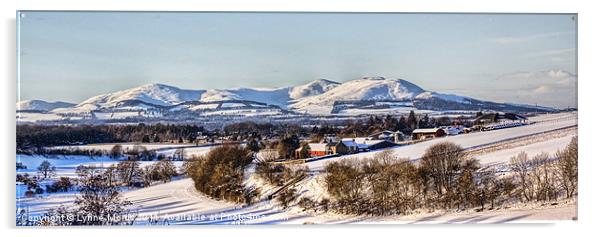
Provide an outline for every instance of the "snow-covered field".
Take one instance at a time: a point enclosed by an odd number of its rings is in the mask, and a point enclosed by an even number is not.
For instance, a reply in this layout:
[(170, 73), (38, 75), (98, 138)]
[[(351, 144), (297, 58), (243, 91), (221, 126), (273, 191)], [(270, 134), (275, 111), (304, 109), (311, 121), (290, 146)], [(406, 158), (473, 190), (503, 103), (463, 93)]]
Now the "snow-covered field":
[[(105, 156), (91, 158), (87, 156), (61, 156), (45, 157), (36, 155), (32, 156), (26, 155), (17, 155), (17, 161), (27, 166), (27, 169), (23, 169), (17, 170), (17, 174), (24, 173), (28, 173), (31, 175), (37, 173), (37, 167), (44, 161), (49, 161), (51, 165), (56, 167), (56, 176), (61, 177), (76, 177), (75, 169), (80, 165), (94, 166), (98, 168), (106, 168), (112, 165), (117, 165), (118, 161)], [(142, 167), (155, 163), (157, 161), (140, 161)], [(179, 167), (182, 162), (174, 161), (174, 166)]]
[(59, 120), (64, 118), (58, 114), (50, 113), (28, 112), (18, 112), (17, 115), (17, 120), (23, 122), (33, 122), (47, 120)]
[[(419, 159), (424, 153), (428, 147), (441, 142), (453, 142), (465, 148), (473, 148), (521, 137), (573, 126), (577, 126), (577, 114), (573, 113), (563, 114), (545, 115), (538, 117), (530, 118), (534, 123), (530, 125), (490, 131), (469, 133), (461, 135), (438, 138), (423, 142), (394, 148), (391, 148), (398, 157), (414, 160)], [(361, 159), (373, 157), (378, 151), (368, 152), (343, 156), (311, 162), (307, 164), (310, 170), (316, 171), (323, 170), (326, 165), (334, 160), (347, 159)], [(552, 152), (559, 148), (559, 144), (554, 144), (550, 147), (545, 145), (532, 145), (533, 151), (539, 153), (536, 149), (546, 148), (542, 151), (548, 152)], [(503, 159), (510, 160), (505, 155), (514, 153), (500, 154), (500, 156), (495, 156), (497, 160)], [(571, 136), (562, 141), (569, 142)], [(513, 151), (519, 151), (522, 148), (518, 148)], [(491, 156), (487, 159), (493, 159)]]
[[(123, 197), (133, 202), (138, 211), (137, 225), (149, 224), (149, 220), (157, 220), (156, 224), (305, 224), (313, 223), (322, 224), (342, 223), (351, 224), (379, 223), (386, 224), (411, 223), (472, 223), (545, 222), (574, 219), (577, 215), (577, 205), (575, 200), (563, 201), (555, 205), (536, 203), (508, 207), (503, 209), (478, 212), (473, 210), (438, 212), (418, 211), (410, 215), (402, 216), (373, 217), (369, 216), (351, 216), (327, 212), (304, 211), (296, 205), (284, 210), (274, 201), (265, 200), (249, 206), (212, 199), (196, 191), (190, 178), (182, 178), (171, 182), (140, 189), (123, 190)], [(480, 147), (511, 141), (526, 136), (544, 133), (544, 139), (535, 139), (522, 143), (515, 143), (509, 148), (478, 153), (476, 157), (484, 164), (504, 163), (517, 154), (525, 150), (530, 156), (543, 152), (553, 153), (570, 142), (577, 130), (573, 129), (551, 136), (549, 132), (568, 127), (577, 127), (577, 113), (558, 114), (546, 115), (530, 118), (535, 123), (526, 126), (440, 138), (407, 146), (392, 148), (397, 156), (418, 159), (430, 145), (444, 141), (454, 142), (465, 148)], [(374, 151), (328, 159), (307, 163), (311, 171), (310, 176), (294, 185), (301, 196), (311, 197), (317, 200), (328, 197), (323, 180), (325, 174), (320, 172), (328, 162), (347, 158), (364, 159), (371, 157), (378, 151)], [(39, 215), (60, 205), (68, 205), (74, 200), (76, 192), (45, 195), (39, 197), (18, 199), (17, 206), (28, 210), (33, 215)], [(94, 160), (87, 157), (70, 157), (70, 159), (49, 159), (57, 168), (59, 175), (72, 176), (76, 166), (83, 163), (107, 166), (116, 162), (104, 157)], [(246, 175), (245, 185), (263, 187), (262, 196), (269, 194), (273, 190), (254, 174)], [(17, 160), (23, 162), (29, 168), (18, 172), (35, 172), (35, 168), (44, 158), (28, 156), (17, 156)], [(210, 147), (185, 148), (186, 156), (208, 152)], [(170, 149), (159, 150), (164, 153), (174, 152), (177, 147)], [(96, 144), (96, 147), (110, 149), (112, 145), (105, 147)]]
[[(504, 163), (509, 161), (512, 157), (517, 155), (522, 152), (524, 152), (530, 157), (532, 157), (543, 152), (547, 153), (553, 156), (555, 152), (566, 147), (570, 142), (573, 136), (564, 136), (559, 138), (555, 138), (531, 144), (525, 146), (521, 146), (508, 149), (504, 149), (488, 153), (482, 155), (478, 155), (476, 158), (480, 160), (481, 164), (487, 165)], [(577, 135), (574, 132), (573, 135)]]

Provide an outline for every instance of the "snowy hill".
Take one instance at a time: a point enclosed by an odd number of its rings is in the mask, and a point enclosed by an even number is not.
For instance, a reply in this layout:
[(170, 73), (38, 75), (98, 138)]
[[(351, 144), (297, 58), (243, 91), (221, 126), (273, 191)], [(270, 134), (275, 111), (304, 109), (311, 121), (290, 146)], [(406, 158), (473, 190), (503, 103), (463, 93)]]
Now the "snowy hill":
[(132, 100), (139, 101), (152, 105), (167, 106), (173, 105), (187, 101), (192, 101), (199, 100), (201, 96), (205, 91), (203, 90), (186, 90), (171, 86), (160, 84), (149, 84), (129, 89), (101, 95), (90, 98), (77, 105), (76, 107), (82, 107), (91, 105), (100, 108), (112, 107), (116, 106), (121, 102)]
[(468, 97), (454, 95), (452, 94), (445, 94), (429, 91), (427, 91), (416, 96), (414, 99), (421, 100), (426, 100), (430, 99), (435, 98), (443, 100), (448, 101), (459, 103), (470, 103), (470, 101), (475, 99), (473, 99)]
[(416, 108), (423, 110), (446, 111), (452, 110), (467, 111), (481, 111), (485, 110), (507, 112), (532, 112), (536, 111), (543, 112), (555, 111), (555, 109), (547, 107), (516, 104), (502, 103), (493, 102), (480, 100), (468, 97), (449, 94), (445, 94), (428, 91), (430, 92), (425, 92), (415, 97), (413, 103)]
[(338, 101), (386, 101), (395, 100), (400, 101), (412, 99), (419, 94), (425, 91), (416, 85), (407, 81), (400, 79), (388, 79), (381, 77), (364, 77), (364, 78), (343, 83), (336, 87), (324, 93), (314, 96), (305, 98), (290, 106), (298, 111), (325, 113), (329, 113), (332, 109), (333, 105)]
[(289, 93), (289, 97), (296, 100), (311, 96), (319, 95), (338, 87), (341, 83), (331, 81), (324, 79), (319, 79), (310, 82), (306, 84), (297, 86), (290, 88)]
[(237, 100), (254, 101), (278, 106), (286, 110), (291, 101), (305, 98), (310, 96), (319, 95), (332, 89), (337, 87), (340, 83), (322, 79), (309, 82), (309, 83), (297, 86), (280, 88), (245, 88), (210, 90), (204, 93), (201, 98), (201, 101), (206, 102), (211, 102), (227, 100)]
[(65, 108), (74, 106), (75, 104), (64, 102), (56, 101), (58, 102), (49, 102), (41, 100), (25, 100), (16, 103), (16, 109), (22, 111), (22, 110), (43, 111), (48, 111), (59, 108)]
[(229, 100), (239, 100), (254, 101), (279, 106), (285, 109), (289, 101), (288, 88), (265, 89), (251, 88), (238, 88), (236, 89), (214, 90), (210, 90), (203, 94), (200, 100), (204, 102), (211, 102)]

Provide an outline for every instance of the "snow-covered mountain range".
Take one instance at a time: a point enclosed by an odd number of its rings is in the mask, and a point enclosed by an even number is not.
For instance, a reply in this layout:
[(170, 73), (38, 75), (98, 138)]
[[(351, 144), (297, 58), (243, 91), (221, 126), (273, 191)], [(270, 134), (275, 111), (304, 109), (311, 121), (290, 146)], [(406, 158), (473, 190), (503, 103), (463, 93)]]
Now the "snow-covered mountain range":
[(133, 88), (91, 97), (78, 104), (73, 104), (62, 102), (47, 102), (39, 100), (22, 101), (17, 103), (17, 110), (22, 112), (20, 119), (27, 120), (27, 112), (35, 111), (47, 115), (51, 114), (64, 119), (86, 119), (103, 120), (133, 118), (168, 118), (192, 116), (270, 116), (288, 114), (323, 115), (349, 115), (383, 113), (405, 113), (411, 110), (430, 111), (478, 111), (482, 110), (522, 112), (549, 110), (554, 109), (527, 105), (490, 102), (457, 95), (445, 94), (426, 90), (406, 80), (377, 77), (366, 77), (341, 83), (322, 79), (315, 80), (304, 84), (290, 87), (263, 89), (259, 88), (248, 88), (196, 90), (183, 89), (163, 84), (149, 84)]

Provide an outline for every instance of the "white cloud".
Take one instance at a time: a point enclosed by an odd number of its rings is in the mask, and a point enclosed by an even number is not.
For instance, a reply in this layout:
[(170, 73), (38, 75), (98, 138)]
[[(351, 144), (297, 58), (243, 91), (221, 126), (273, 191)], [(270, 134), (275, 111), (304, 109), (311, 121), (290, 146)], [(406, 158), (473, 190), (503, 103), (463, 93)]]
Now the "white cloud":
[(539, 71), (519, 72), (503, 75), (496, 80), (496, 84), (500, 85), (497, 90), (506, 89), (502, 95), (513, 98), (522, 103), (536, 104), (559, 107), (563, 108), (568, 106), (572, 107), (576, 106), (576, 85), (577, 75), (561, 69), (551, 69), (549, 70)]
[(551, 70), (528, 72), (519, 72), (503, 75), (496, 80), (513, 81), (517, 81), (519, 80), (528, 83), (538, 82), (545, 83), (558, 83), (563, 82), (567, 80), (576, 80), (576, 75), (570, 72), (560, 69), (549, 69)]
[(532, 91), (536, 94), (546, 94), (551, 92), (554, 90), (548, 85), (542, 85), (537, 87)]

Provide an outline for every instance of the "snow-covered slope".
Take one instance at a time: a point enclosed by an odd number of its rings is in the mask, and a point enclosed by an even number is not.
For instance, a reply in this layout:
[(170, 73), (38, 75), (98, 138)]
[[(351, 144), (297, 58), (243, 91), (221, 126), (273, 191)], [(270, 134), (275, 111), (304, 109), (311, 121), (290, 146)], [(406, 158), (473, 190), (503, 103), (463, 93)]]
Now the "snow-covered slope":
[(163, 106), (167, 106), (189, 101), (199, 100), (204, 90), (187, 90), (162, 84), (148, 84), (139, 87), (101, 95), (90, 98), (77, 105), (77, 107), (88, 105), (95, 105), (99, 107), (111, 107), (116, 105), (120, 102), (131, 100), (136, 100), (155, 105)]
[(278, 88), (247, 88), (225, 89), (217, 89), (209, 90), (202, 95), (201, 101), (206, 102), (228, 100), (241, 100), (254, 101), (267, 104), (280, 106), (282, 108), (287, 108), (291, 101), (321, 94), (337, 87), (339, 83), (323, 79), (318, 79), (302, 85), (290, 87)]
[(366, 100), (370, 101), (381, 100), (410, 100), (425, 91), (417, 85), (401, 79), (388, 79), (381, 77), (364, 77), (364, 78), (343, 83), (336, 87), (324, 93), (314, 96), (304, 98), (295, 103), (291, 107), (301, 111), (330, 111), (336, 101), (359, 101)]
[(75, 117), (103, 120), (120, 118), (127, 119), (165, 118), (170, 119), (193, 118), (204, 115), (220, 115), (251, 116), (255, 114), (263, 116), (289, 114), (296, 112), (317, 115), (329, 115), (334, 114), (351, 116), (363, 114), (403, 114), (413, 110), (425, 113), (436, 111), (490, 111), (513, 112), (555, 111), (555, 109), (505, 103), (490, 102), (457, 95), (445, 94), (426, 90), (406, 80), (380, 77), (366, 77), (341, 83), (322, 79), (314, 80), (304, 84), (295, 86), (262, 89), (258, 88), (211, 89), (188, 90), (162, 84), (151, 84), (92, 97), (76, 105), (58, 102), (54, 104), (36, 101), (25, 101), (17, 104), (18, 110), (44, 110), (59, 115), (64, 119)]
[(445, 94), (429, 91), (420, 94), (415, 97), (415, 99), (428, 99), (435, 98), (447, 101), (459, 103), (470, 103), (470, 100), (474, 100), (474, 99), (467, 97), (450, 94)]
[(64, 102), (56, 101), (58, 102), (49, 102), (41, 100), (22, 100), (24, 101), (17, 102), (16, 105), (17, 110), (28, 110), (45, 111), (49, 111), (58, 108), (62, 108), (71, 107), (75, 105), (75, 104)]
[(297, 100), (300, 99), (311, 96), (319, 95), (331, 90), (335, 88), (340, 85), (340, 83), (331, 81), (324, 79), (319, 79), (310, 82), (306, 84), (293, 87), (290, 88), (289, 93), (290, 98)]
[(289, 100), (290, 100), (288, 93), (288, 88), (265, 89), (253, 88), (238, 88), (236, 89), (210, 90), (203, 94), (200, 101), (207, 102), (215, 101), (232, 100), (243, 100), (252, 101), (274, 105), (280, 106), (282, 108), (286, 108)]

